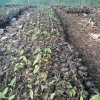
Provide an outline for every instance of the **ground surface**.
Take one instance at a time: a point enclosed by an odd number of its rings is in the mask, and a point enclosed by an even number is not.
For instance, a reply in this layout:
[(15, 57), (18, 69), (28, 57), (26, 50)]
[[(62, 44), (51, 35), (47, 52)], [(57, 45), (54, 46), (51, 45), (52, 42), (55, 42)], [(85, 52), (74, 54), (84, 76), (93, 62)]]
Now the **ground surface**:
[[(95, 39), (89, 35), (94, 32), (99, 33), (99, 10), (92, 14), (67, 14), (66, 12), (67, 8), (51, 7), (35, 7), (33, 8), (29, 8), (28, 10), (24, 11), (22, 15), (17, 19), (13, 18), (10, 25), (5, 28), (7, 29), (0, 29), (1, 34), (0, 35), (0, 83), (0, 90), (2, 95), (2, 99), (6, 97), (8, 99), (11, 95), (14, 100), (84, 100), (89, 100), (93, 94), (96, 94), (97, 90), (91, 74), (90, 76), (89, 71), (93, 72), (93, 66), (88, 66), (91, 64), (95, 65), (96, 57), (98, 57), (97, 61), (99, 62), (99, 39)], [(90, 22), (90, 18), (94, 19), (96, 26), (92, 26)], [(83, 64), (86, 60), (86, 62), (90, 61), (89, 64)], [(99, 69), (96, 65), (95, 71)], [(93, 53), (96, 52), (95, 56)], [(95, 31), (91, 29), (96, 29)], [(94, 9), (90, 9), (93, 11)]]
[[(88, 14), (77, 14), (73, 13), (69, 14), (66, 13), (67, 9), (61, 8), (63, 9), (59, 8), (61, 9), (58, 8), (57, 10), (65, 29), (68, 29), (66, 30), (68, 34), (67, 35), (70, 42), (71, 43), (75, 46), (82, 56), (83, 57), (82, 59), (84, 60), (84, 64), (88, 66), (89, 67), (89, 71), (92, 77), (93, 76), (95, 80), (95, 82), (99, 84), (100, 70), (99, 71), (100, 67), (100, 57), (99, 52), (100, 54), (100, 48), (99, 50), (100, 46), (99, 44), (100, 42), (99, 38), (100, 34), (99, 32), (100, 22), (99, 24), (100, 17), (99, 13), (100, 11), (94, 8), (95, 9), (91, 9), (92, 11), (91, 13), (87, 15)], [(92, 75), (91, 73), (92, 71)]]

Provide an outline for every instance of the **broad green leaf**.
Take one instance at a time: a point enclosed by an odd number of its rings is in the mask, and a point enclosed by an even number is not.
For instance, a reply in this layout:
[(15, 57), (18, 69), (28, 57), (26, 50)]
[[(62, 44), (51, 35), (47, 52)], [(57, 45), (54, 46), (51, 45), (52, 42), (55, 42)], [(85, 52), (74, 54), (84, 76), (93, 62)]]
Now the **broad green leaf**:
[(52, 54), (52, 52), (50, 48), (45, 48), (45, 52), (48, 53)]
[(50, 97), (50, 100), (53, 100), (54, 99), (55, 93), (52, 93)]
[(39, 47), (36, 49), (34, 54), (41, 52), (41, 48)]
[(69, 93), (70, 97), (74, 97), (76, 94), (76, 92), (73, 88), (72, 91), (71, 89)]
[(9, 97), (8, 100), (14, 100), (15, 96), (16, 95), (13, 95)]
[(46, 36), (50, 36), (50, 33), (46, 31), (43, 31), (42, 34), (44, 34)]
[(5, 94), (2, 92), (0, 92), (0, 100), (5, 98)]
[(49, 85), (53, 85), (56, 80), (52, 80), (49, 84)]
[(33, 40), (36, 39), (37, 39), (37, 38), (36, 34), (32, 34), (32, 38)]
[(51, 54), (47, 54), (48, 59), (51, 59)]
[(32, 89), (32, 85), (30, 84), (29, 84), (26, 86), (30, 89)]
[(8, 89), (10, 88), (6, 87), (3, 91), (3, 93), (5, 96), (8, 92)]
[(84, 100), (82, 95), (81, 97), (80, 95), (80, 100)]
[(24, 51), (22, 48), (20, 51), (20, 55), (23, 55)]
[(44, 100), (48, 100), (48, 98), (49, 94), (47, 92), (45, 96), (44, 95)]
[(13, 86), (16, 81), (16, 77), (14, 77), (11, 81), (9, 85), (9, 86)]
[(27, 64), (27, 58), (25, 56), (21, 56), (21, 57), (26, 64)]
[(30, 89), (30, 94), (29, 94), (31, 99), (33, 99), (33, 91), (34, 90)]
[(33, 65), (35, 65), (35, 64), (40, 62), (41, 58), (41, 54), (38, 54), (36, 57), (36, 58)]
[(92, 96), (90, 100), (100, 100), (100, 95), (95, 95), (93, 96)]
[(39, 65), (35, 65), (35, 67), (33, 73), (36, 74), (39, 70), (40, 69)]

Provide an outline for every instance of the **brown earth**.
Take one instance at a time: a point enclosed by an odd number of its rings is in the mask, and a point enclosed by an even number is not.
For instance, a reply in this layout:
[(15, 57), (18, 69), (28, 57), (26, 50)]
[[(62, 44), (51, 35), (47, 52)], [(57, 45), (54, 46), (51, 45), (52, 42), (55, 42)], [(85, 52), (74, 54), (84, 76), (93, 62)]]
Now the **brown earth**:
[(99, 19), (100, 21), (100, 11), (97, 9), (91, 9), (92, 11), (92, 13), (88, 14), (76, 14), (74, 13), (70, 14), (66, 13), (67, 8), (62, 9), (58, 7), (59, 8), (55, 8), (55, 10), (57, 14), (58, 17), (59, 15), (59, 19), (60, 19), (65, 31), (65, 34), (67, 34), (67, 39), (69, 39), (70, 43), (72, 43), (76, 48), (79, 51), (81, 58), (82, 56), (83, 62), (87, 67), (88, 65), (89, 70), (88, 70), (90, 74), (90, 76), (92, 76), (95, 82), (95, 84), (100, 85), (100, 45), (99, 38), (97, 39), (98, 38), (93, 38), (89, 35), (92, 33), (93, 34), (97, 34), (95, 35), (99, 34), (100, 30), (99, 31), (100, 24)]

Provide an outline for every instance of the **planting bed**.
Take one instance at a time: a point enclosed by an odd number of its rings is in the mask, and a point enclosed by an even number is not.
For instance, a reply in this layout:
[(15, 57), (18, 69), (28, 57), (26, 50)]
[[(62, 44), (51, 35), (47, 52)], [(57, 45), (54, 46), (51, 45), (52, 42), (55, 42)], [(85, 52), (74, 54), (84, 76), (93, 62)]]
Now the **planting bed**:
[[(74, 47), (79, 47), (72, 42), (74, 41), (70, 42), (74, 45), (71, 45), (69, 40), (66, 34), (70, 31), (68, 26), (65, 25), (70, 25), (68, 18), (66, 21), (65, 17), (72, 18), (76, 18), (76, 16), (74, 15), (67, 15), (62, 9), (49, 7), (36, 7), (34, 8), (30, 8), (24, 11), (24, 13), (17, 19), (19, 20), (12, 20), (11, 25), (6, 27), (5, 30), (1, 36), (0, 34), (0, 92), (0, 98), (1, 100), (5, 99), (16, 100), (90, 100), (91, 96), (98, 92), (98, 89), (95, 88), (95, 85), (88, 73), (89, 67), (82, 64), (83, 60), (80, 58), (80, 54), (76, 51), (79, 51)], [(78, 18), (82, 15), (77, 15)], [(74, 37), (73, 40), (75, 40)], [(72, 26), (73, 27), (74, 23)]]
[(100, 42), (99, 38), (100, 34), (99, 35), (100, 29), (99, 31), (100, 24), (99, 19), (100, 21), (100, 12), (98, 8), (94, 8), (90, 10), (91, 12), (92, 13), (88, 14), (83, 13), (85, 14), (79, 13), (80, 14), (74, 13), (70, 14), (66, 12), (67, 10), (67, 8), (58, 8), (57, 7), (56, 12), (60, 18), (62, 23), (63, 23), (64, 29), (68, 29), (64, 31), (67, 31), (67, 34), (66, 34), (69, 39), (70, 43), (71, 43), (75, 46), (82, 56), (84, 61), (83, 61), (85, 65), (87, 65), (89, 68), (90, 77), (91, 75), (94, 79), (95, 84), (100, 85), (100, 57), (99, 52), (100, 54), (100, 45), (99, 47)]

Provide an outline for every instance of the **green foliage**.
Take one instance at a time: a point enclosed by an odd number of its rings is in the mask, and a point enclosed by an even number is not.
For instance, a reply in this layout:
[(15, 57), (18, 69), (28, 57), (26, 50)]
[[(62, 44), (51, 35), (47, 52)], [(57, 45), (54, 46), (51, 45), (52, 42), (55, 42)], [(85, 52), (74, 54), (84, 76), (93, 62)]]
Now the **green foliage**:
[(34, 65), (40, 62), (42, 57), (41, 53), (39, 53), (38, 55), (37, 53), (35, 60), (34, 59), (34, 64), (32, 65)]
[(16, 95), (10, 95), (12, 96), (8, 97), (8, 100), (14, 100), (15, 96)]
[(98, 95), (94, 95), (89, 99), (92, 100), (100, 100), (100, 94), (96, 94)]
[(50, 97), (50, 100), (53, 100), (54, 99), (55, 93), (52, 93)]
[(84, 100), (82, 95), (81, 97), (80, 95), (80, 100)]
[(32, 85), (30, 83), (28, 86), (29, 91), (29, 95), (31, 99), (32, 100), (33, 100), (34, 96), (33, 90), (32, 89)]
[(5, 99), (5, 94), (2, 92), (0, 92), (0, 100)]
[(100, 4), (100, 1), (99, 0), (93, 1), (95, 0), (0, 0), (0, 4), (2, 5), (3, 4), (8, 4), (6, 3), (12, 4), (16, 4), (29, 5), (44, 5), (42, 6), (47, 5), (61, 5), (74, 6), (81, 6), (79, 5), (86, 6), (94, 6)]
[(50, 36), (50, 32), (44, 31), (41, 33), (45, 36)]
[(16, 81), (16, 77), (15, 77), (11, 80), (10, 84), (7, 84), (12, 87), (15, 83)]
[(34, 55), (33, 59), (34, 57), (34, 64), (33, 62), (34, 68), (33, 73), (35, 74), (39, 71), (40, 67), (40, 65), (41, 61), (45, 61), (43, 60), (47, 61), (50, 57), (51, 59), (51, 56), (52, 52), (50, 48), (42, 48), (38, 47), (35, 51)]
[(14, 71), (18, 70), (22, 68), (24, 68), (24, 66), (30, 66), (31, 62), (30, 60), (26, 58), (26, 55), (24, 50), (22, 49), (18, 49), (17, 51), (17, 55), (16, 56), (12, 58), (12, 63), (14, 67)]
[(0, 100), (8, 98), (8, 100), (14, 100), (15, 96), (16, 95), (7, 96), (8, 93), (11, 88), (12, 88), (16, 81), (16, 77), (14, 77), (8, 85), (8, 87), (7, 87), (2, 91), (4, 92), (0, 92)]
[(39, 65), (35, 65), (34, 71), (33, 71), (35, 75), (39, 70), (40, 69)]

